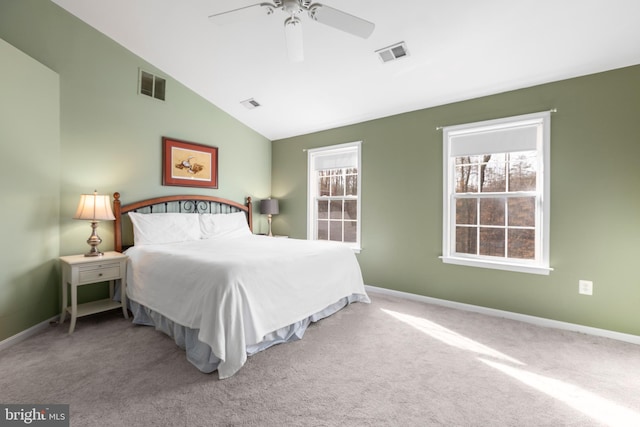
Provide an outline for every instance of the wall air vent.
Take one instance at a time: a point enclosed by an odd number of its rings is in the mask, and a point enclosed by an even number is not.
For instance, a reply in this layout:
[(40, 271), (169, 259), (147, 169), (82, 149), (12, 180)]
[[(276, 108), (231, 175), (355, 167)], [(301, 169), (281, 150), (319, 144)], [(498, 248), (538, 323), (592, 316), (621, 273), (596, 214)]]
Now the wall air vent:
[(162, 78), (140, 69), (139, 72), (139, 93), (156, 99), (164, 101), (165, 100), (166, 84), (166, 79)]
[(375, 51), (378, 55), (382, 62), (386, 63), (395, 60), (405, 57), (409, 55), (405, 42), (400, 42), (385, 48), (380, 49)]
[(252, 98), (240, 102), (240, 103), (248, 109), (253, 109), (258, 107), (262, 105), (256, 101)]

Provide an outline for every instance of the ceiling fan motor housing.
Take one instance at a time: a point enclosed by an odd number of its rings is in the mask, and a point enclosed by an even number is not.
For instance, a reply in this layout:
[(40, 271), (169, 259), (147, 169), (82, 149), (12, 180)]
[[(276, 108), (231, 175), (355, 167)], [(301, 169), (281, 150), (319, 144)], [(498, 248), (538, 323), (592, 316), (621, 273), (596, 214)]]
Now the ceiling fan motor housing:
[(284, 11), (288, 14), (292, 16), (300, 13), (304, 10), (303, 9), (299, 0), (283, 0), (283, 4), (282, 9)]

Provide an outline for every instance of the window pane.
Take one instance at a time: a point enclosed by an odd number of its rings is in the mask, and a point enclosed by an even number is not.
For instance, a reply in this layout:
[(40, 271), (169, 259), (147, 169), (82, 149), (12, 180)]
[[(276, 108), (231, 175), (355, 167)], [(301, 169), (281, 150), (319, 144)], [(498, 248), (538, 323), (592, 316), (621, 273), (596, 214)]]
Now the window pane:
[(456, 193), (478, 192), (478, 168), (477, 164), (472, 166), (462, 166), (456, 167)]
[(357, 218), (357, 201), (353, 200), (348, 200), (344, 201), (344, 219), (347, 220), (356, 220)]
[(346, 178), (346, 195), (351, 196), (356, 196), (357, 194), (357, 175), (347, 175)]
[(535, 197), (520, 197), (516, 198), (511, 198), (508, 200), (509, 226), (531, 227), (535, 227), (535, 209), (536, 201)]
[[(344, 196), (344, 187), (345, 189), (344, 180), (344, 176), (341, 174), (338, 175), (332, 174), (330, 178), (331, 182), (331, 186), (330, 195), (333, 196)], [(338, 170), (339, 173), (342, 170)]]
[(332, 200), (334, 201), (330, 201), (330, 218), (333, 219), (340, 219), (340, 221), (343, 217), (343, 201), (341, 200)]
[(324, 220), (320, 220), (318, 221), (317, 222), (317, 239), (320, 240), (328, 240), (328, 221)]
[(456, 224), (466, 224), (473, 225), (477, 224), (477, 199), (456, 199)]
[(535, 230), (510, 229), (509, 231), (508, 256), (512, 258), (527, 259), (535, 259)]
[(509, 181), (509, 191), (536, 191), (536, 152), (522, 152), (520, 153), (514, 153), (510, 154)]
[(485, 228), (480, 228), (480, 255), (504, 257), (505, 255), (505, 229)]
[(483, 158), (484, 163), (480, 166), (480, 172), (481, 192), (502, 192), (506, 191), (506, 164), (505, 162), (506, 158), (505, 154), (493, 154), (489, 155), (485, 155)]
[(456, 227), (456, 252), (460, 253), (471, 254), (477, 255), (477, 227)]
[(319, 171), (318, 174), (318, 192), (319, 196), (329, 196), (330, 194), (330, 178), (326, 175), (328, 175), (328, 171)]
[(321, 200), (317, 202), (318, 204), (318, 219), (328, 219), (328, 210), (329, 202), (325, 200)]
[(480, 200), (480, 225), (492, 225), (505, 226), (505, 198), (488, 198)]
[(336, 241), (343, 241), (342, 234), (342, 221), (330, 221), (329, 225), (330, 229), (329, 240)]
[(345, 221), (344, 224), (344, 241), (347, 242), (356, 242), (357, 240), (357, 221)]

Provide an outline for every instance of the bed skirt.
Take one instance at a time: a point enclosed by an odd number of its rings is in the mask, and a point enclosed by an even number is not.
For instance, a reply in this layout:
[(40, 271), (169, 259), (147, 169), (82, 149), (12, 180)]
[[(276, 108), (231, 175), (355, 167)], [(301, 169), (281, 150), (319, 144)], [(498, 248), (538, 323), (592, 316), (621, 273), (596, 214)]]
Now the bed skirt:
[[(183, 326), (172, 321), (160, 314), (130, 299), (128, 301), (130, 309), (133, 314), (133, 324), (151, 326), (171, 337), (179, 347), (186, 351), (187, 360), (203, 373), (210, 373), (217, 370), (220, 359), (214, 355), (210, 346), (198, 339), (199, 329), (194, 329)], [(335, 313), (353, 302), (370, 302), (366, 295), (355, 294), (343, 298), (323, 310), (295, 323), (277, 330), (265, 336), (261, 342), (247, 346), (246, 351), (248, 356), (253, 355), (274, 345), (302, 339), (305, 332), (309, 325)]]

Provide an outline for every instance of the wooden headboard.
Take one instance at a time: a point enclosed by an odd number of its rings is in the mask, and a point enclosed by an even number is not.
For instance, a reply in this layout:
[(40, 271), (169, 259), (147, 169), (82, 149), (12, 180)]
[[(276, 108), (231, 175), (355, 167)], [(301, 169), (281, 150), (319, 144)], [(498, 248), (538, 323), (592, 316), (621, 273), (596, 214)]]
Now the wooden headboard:
[(215, 214), (222, 213), (245, 212), (249, 227), (252, 231), (252, 206), (251, 197), (247, 197), (246, 202), (244, 205), (237, 202), (222, 198), (212, 196), (200, 195), (180, 195), (156, 197), (132, 203), (126, 205), (122, 205), (120, 199), (120, 193), (116, 192), (114, 195), (114, 230), (115, 250), (119, 252), (132, 245), (123, 245), (124, 227), (123, 216), (130, 212), (157, 213), (173, 212), (186, 213), (211, 213)]

